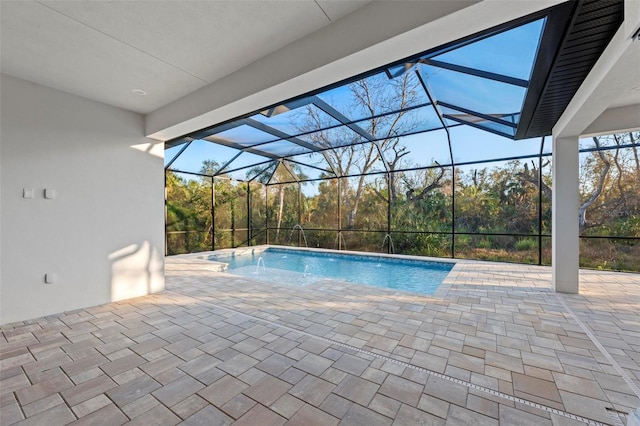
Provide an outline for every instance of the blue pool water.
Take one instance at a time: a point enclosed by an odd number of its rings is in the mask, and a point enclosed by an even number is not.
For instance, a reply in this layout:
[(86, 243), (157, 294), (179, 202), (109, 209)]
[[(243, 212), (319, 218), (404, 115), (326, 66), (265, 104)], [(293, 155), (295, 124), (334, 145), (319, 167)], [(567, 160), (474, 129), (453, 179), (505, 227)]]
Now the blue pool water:
[[(211, 255), (208, 259), (228, 263), (229, 272), (235, 274), (271, 282), (304, 285), (326, 278), (335, 279), (386, 288), (412, 291), (431, 295), (439, 286), (452, 268), (454, 264), (428, 261), (410, 260), (362, 255), (350, 255), (338, 253), (298, 251), (287, 249), (269, 248), (263, 251), (251, 251), (244, 254)], [(258, 258), (263, 259), (258, 267)]]

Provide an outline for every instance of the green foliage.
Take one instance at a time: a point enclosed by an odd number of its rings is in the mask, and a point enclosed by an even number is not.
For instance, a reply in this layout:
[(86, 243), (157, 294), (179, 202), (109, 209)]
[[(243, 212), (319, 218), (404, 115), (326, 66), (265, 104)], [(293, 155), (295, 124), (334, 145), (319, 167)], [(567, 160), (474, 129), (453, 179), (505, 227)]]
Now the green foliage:
[(482, 239), (477, 242), (476, 247), (480, 249), (488, 249), (492, 248), (492, 245), (490, 240), (488, 239)]
[(518, 240), (515, 244), (515, 249), (518, 251), (528, 251), (532, 250), (537, 249), (538, 245), (538, 241), (534, 239), (526, 238), (527, 239), (522, 239)]
[[(455, 257), (530, 263), (538, 263), (539, 202), (538, 159), (533, 162), (512, 161), (456, 169), (455, 180), (449, 167), (434, 167), (427, 169), (394, 172), (389, 180), (382, 175), (323, 180), (314, 184), (292, 182), (292, 172), (304, 180), (304, 175), (292, 165), (290, 171), (276, 163), (251, 183), (233, 181), (226, 176), (198, 178), (167, 172), (166, 227), (169, 254), (204, 251), (249, 244), (263, 244), (267, 242), (266, 228), (270, 228), (268, 243), (298, 245), (298, 231), (291, 231), (296, 224), (302, 225), (310, 247), (335, 248), (338, 228), (342, 229), (348, 250), (386, 251), (385, 234), (390, 231), (395, 253), (447, 257), (451, 255), (452, 235), (455, 214)], [(582, 236), (640, 237), (640, 163), (636, 147), (581, 155), (581, 203), (593, 197), (606, 161), (610, 163), (609, 172), (602, 180), (602, 190), (586, 211), (586, 224), (582, 230)], [(640, 245), (637, 240), (583, 239), (581, 243), (581, 266), (593, 268), (640, 271)], [(542, 192), (542, 233), (551, 233), (550, 166), (545, 158), (541, 178), (547, 191)], [(548, 264), (551, 250), (549, 239), (543, 239), (543, 263)], [(213, 161), (204, 161), (202, 171), (207, 174), (220, 167)], [(526, 237), (480, 235), (475, 234), (520, 234)], [(215, 194), (212, 215), (212, 188)], [(624, 143), (613, 139), (608, 144)], [(253, 176), (265, 169), (250, 172)]]

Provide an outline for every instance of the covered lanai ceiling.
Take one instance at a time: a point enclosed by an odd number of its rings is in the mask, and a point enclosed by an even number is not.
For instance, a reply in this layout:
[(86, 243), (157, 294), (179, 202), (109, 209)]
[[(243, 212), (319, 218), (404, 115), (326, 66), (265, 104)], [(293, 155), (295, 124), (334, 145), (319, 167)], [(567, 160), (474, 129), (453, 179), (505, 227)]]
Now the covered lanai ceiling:
[[(1, 0), (0, 5), (0, 66), (3, 73), (145, 115), (210, 84), (306, 36), (327, 26), (370, 2), (363, 0), (240, 1), (230, 0), (200, 1), (188, 0), (168, 1)], [(145, 97), (132, 93), (131, 88), (146, 91)]]
[[(439, 164), (456, 162), (456, 144), (451, 141), (459, 127), (471, 128), (516, 141), (550, 134), (553, 126), (623, 20), (623, 2), (595, 0), (565, 3), (428, 51), (327, 87), (167, 142), (166, 165), (169, 170), (214, 176), (233, 174), (248, 180), (273, 171), (279, 163), (291, 170), (312, 169), (324, 176), (343, 176), (342, 166), (332, 159), (332, 152), (360, 146), (378, 158), (378, 164), (367, 171), (380, 172), (399, 169), (393, 161), (402, 157), (401, 153), (416, 149), (416, 143), (422, 144), (419, 150)], [(449, 158), (436, 161), (429, 149), (430, 137), (423, 137), (419, 143), (412, 136), (438, 133), (448, 146)], [(210, 159), (216, 162), (207, 168), (201, 168), (201, 161)]]

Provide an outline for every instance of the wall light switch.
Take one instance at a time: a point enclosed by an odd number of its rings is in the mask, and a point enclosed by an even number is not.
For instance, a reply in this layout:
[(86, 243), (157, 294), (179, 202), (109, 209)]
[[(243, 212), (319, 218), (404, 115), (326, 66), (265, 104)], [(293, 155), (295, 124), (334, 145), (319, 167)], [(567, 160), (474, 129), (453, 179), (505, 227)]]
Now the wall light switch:
[(32, 199), (34, 196), (34, 192), (32, 188), (23, 188), (23, 198), (28, 199)]
[(56, 196), (56, 189), (46, 188), (44, 192), (44, 195), (46, 199), (54, 199)]
[(45, 283), (48, 284), (52, 284), (56, 282), (56, 275), (52, 273), (49, 273), (45, 274)]

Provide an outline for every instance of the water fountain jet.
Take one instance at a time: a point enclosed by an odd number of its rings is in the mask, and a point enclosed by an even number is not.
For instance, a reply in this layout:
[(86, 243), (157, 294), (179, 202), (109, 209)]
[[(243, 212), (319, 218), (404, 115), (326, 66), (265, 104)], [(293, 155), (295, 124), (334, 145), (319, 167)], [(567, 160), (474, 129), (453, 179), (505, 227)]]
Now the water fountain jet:
[(306, 247), (308, 247), (307, 240), (302, 227), (300, 224), (296, 224), (292, 229), (290, 234), (288, 242), (291, 243), (291, 240), (294, 232), (297, 228), (301, 233), (304, 240), (305, 246)]
[(384, 248), (385, 244), (388, 238), (389, 242), (388, 249), (388, 253), (394, 254), (396, 252), (395, 251), (392, 239), (390, 234), (386, 234), (383, 240), (381, 247), (381, 252)]
[(258, 258), (258, 259), (255, 273), (258, 274), (260, 269), (260, 265), (262, 265), (262, 271), (265, 272), (266, 272), (266, 267), (264, 261), (265, 260), (261, 257)]

